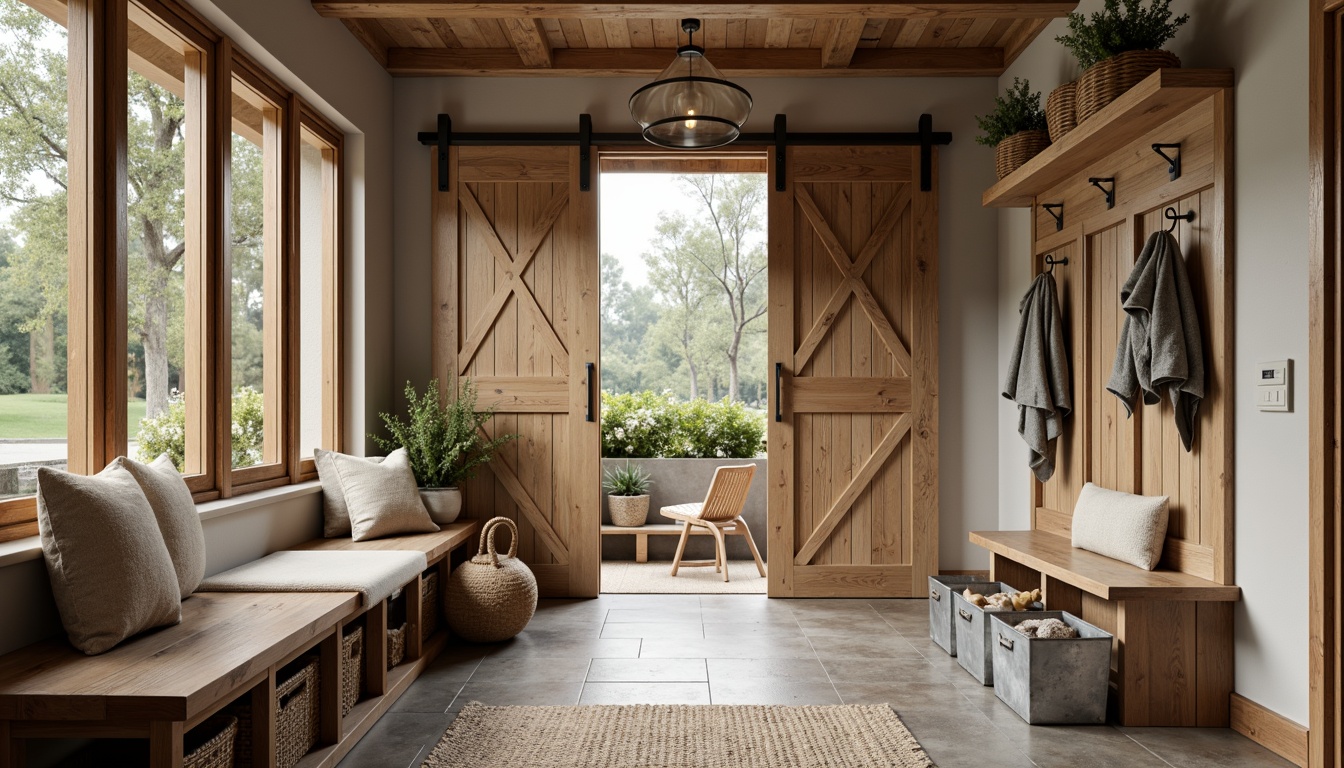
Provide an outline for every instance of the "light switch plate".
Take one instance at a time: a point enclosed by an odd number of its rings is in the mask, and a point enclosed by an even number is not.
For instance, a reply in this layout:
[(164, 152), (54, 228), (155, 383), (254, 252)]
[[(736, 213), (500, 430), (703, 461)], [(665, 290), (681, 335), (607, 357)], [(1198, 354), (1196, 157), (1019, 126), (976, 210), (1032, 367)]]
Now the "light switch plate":
[(1257, 371), (1255, 398), (1256, 405), (1259, 410), (1269, 412), (1291, 412), (1292, 369), (1291, 360), (1280, 360), (1261, 363)]
[(1288, 382), (1288, 375), (1291, 361), (1285, 360), (1267, 362), (1260, 364), (1256, 385), (1261, 386), (1287, 386)]

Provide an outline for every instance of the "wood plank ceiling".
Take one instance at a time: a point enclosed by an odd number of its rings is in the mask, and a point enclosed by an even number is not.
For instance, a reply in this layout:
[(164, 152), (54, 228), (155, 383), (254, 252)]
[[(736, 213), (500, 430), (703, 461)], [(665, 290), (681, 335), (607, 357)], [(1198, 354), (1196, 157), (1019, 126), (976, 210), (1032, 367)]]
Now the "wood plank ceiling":
[(312, 0), (319, 15), (340, 19), (384, 68), (399, 76), (508, 75), (612, 76), (657, 74), (671, 61), (674, 49), (685, 42), (678, 19), (692, 16), (704, 20), (697, 42), (705, 46), (710, 60), (729, 76), (998, 76), (1052, 20), (1067, 15), (1078, 3), (1055, 0), (946, 0), (942, 2), (889, 3), (809, 2), (662, 4), (643, 2), (468, 2), (460, 0)]

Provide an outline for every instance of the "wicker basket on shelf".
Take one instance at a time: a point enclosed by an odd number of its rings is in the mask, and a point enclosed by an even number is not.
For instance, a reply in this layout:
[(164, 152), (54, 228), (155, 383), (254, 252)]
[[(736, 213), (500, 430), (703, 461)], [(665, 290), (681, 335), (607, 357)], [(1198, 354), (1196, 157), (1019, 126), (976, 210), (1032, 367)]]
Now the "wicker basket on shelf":
[(996, 147), (995, 156), (997, 177), (1002, 180), (1051, 145), (1048, 132), (1044, 130), (1029, 130), (1017, 133), (1000, 142)]
[(439, 618), (439, 591), (438, 587), (439, 579), (438, 572), (434, 571), (426, 574), (422, 577), (421, 630), (422, 641), (427, 640), (437, 630)]
[(344, 635), (342, 641), (341, 686), (343, 714), (348, 714), (360, 698), (363, 680), (364, 629), (357, 626), (354, 630)]
[(403, 661), (405, 657), (406, 645), (407, 623), (403, 622), (398, 628), (387, 630), (387, 663), (388, 669), (392, 669)]
[(1078, 125), (1076, 106), (1077, 82), (1071, 82), (1062, 85), (1053, 90), (1047, 98), (1045, 109), (1049, 135), (1051, 142), (1058, 142)]
[(277, 768), (291, 768), (318, 743), (319, 735), (319, 659), (313, 656), (304, 666), (276, 687), (276, 720), (275, 731)]
[[(238, 719), (232, 715), (218, 714), (208, 719), (188, 734), (186, 742), (183, 768), (234, 768), (235, 743), (238, 732)], [(195, 744), (196, 738), (205, 738), (200, 744)]]
[(1181, 66), (1179, 58), (1170, 52), (1162, 50), (1138, 50), (1125, 52), (1099, 62), (1083, 72), (1077, 83), (1076, 105), (1077, 121), (1081, 123), (1108, 105), (1155, 71), (1165, 68), (1176, 68)]

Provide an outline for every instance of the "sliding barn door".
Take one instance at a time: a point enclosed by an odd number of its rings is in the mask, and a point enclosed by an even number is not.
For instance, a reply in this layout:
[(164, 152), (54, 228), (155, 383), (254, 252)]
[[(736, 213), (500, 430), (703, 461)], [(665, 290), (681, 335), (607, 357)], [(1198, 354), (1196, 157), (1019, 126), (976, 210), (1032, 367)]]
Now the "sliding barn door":
[(937, 423), (937, 191), (920, 191), (918, 147), (858, 148), (788, 147), (783, 192), (772, 175), (769, 214), (769, 343), (772, 372), (778, 371), (769, 429), (769, 594), (777, 597), (905, 597), (925, 594), (926, 576), (937, 572), (938, 518)]
[(479, 406), (497, 409), (487, 433), (519, 435), (464, 488), (466, 515), (480, 520), (504, 515), (517, 521), (521, 534), (518, 553), (536, 574), (543, 596), (596, 596), (599, 577), (600, 441), (596, 403), (599, 332), (599, 265), (596, 188), (579, 191), (579, 149), (566, 147), (451, 147), (447, 191), (440, 191), (435, 156), (433, 190), (434, 373), (446, 384), (455, 375), (471, 378), (479, 392)]

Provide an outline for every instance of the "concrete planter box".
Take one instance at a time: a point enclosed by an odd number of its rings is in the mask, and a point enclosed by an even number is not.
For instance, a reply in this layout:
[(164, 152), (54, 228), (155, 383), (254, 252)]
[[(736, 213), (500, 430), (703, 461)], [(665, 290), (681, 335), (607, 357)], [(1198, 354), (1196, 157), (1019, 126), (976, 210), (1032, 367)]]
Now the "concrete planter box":
[[(755, 464), (757, 468), (743, 513), (764, 560), (767, 554), (766, 487), (766, 458), (752, 459), (631, 459), (629, 464), (643, 468), (650, 473), (653, 483), (650, 489), (648, 524), (667, 524), (675, 522), (658, 514), (661, 508), (678, 504), (703, 501), (716, 469), (721, 466)], [(602, 536), (602, 556), (604, 560), (635, 561), (635, 536)], [(671, 561), (675, 553), (678, 536), (649, 536), (649, 561)], [(688, 542), (684, 559), (714, 559), (713, 537), (693, 535)], [(743, 537), (727, 537), (729, 560), (751, 560), (751, 554)], [(602, 459), (603, 472), (625, 465), (626, 459)], [(604, 492), (603, 524), (612, 524)]]

